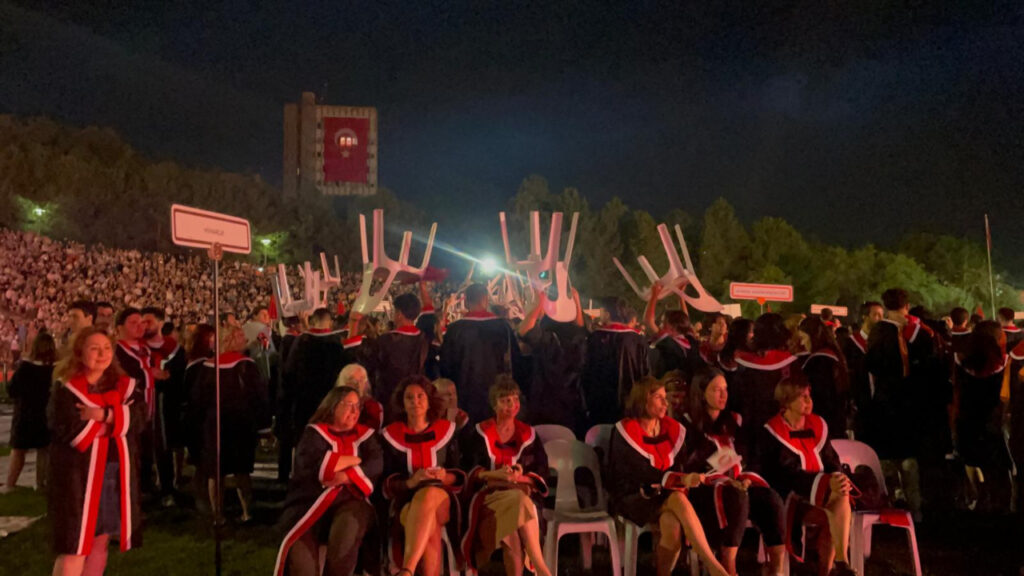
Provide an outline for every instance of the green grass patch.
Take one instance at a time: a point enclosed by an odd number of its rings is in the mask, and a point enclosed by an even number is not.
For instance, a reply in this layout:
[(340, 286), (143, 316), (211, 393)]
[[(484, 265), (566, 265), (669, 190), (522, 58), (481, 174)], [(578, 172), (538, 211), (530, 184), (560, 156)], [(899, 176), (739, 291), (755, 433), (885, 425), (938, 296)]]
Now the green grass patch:
[(10, 455), (11, 451), (11, 447), (7, 444), (0, 444), (0, 457), (6, 457)]

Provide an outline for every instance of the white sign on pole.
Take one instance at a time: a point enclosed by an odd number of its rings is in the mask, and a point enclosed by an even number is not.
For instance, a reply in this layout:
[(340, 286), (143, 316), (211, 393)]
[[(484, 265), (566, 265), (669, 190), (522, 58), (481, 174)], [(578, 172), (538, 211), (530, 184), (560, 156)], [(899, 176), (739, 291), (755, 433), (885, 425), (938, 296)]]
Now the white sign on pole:
[(742, 317), (742, 309), (740, 304), (736, 303), (730, 304), (723, 304), (722, 313), (731, 317), (735, 319), (736, 318)]
[(819, 315), (823, 309), (827, 308), (831, 310), (834, 316), (839, 317), (848, 317), (848, 308), (842, 306), (828, 305), (812, 304), (810, 310), (811, 314)]
[(789, 285), (766, 284), (756, 283), (742, 283), (734, 282), (730, 284), (730, 298), (737, 300), (748, 300), (788, 302), (793, 302), (793, 286)]
[(1015, 320), (1024, 320), (1024, 312), (1018, 312), (1020, 311), (1016, 312), (1014, 316)]
[(224, 251), (236, 253), (247, 254), (251, 253), (251, 234), (249, 222), (245, 219), (176, 204), (171, 206), (171, 218), (172, 240), (176, 245), (200, 248), (208, 248), (218, 243)]

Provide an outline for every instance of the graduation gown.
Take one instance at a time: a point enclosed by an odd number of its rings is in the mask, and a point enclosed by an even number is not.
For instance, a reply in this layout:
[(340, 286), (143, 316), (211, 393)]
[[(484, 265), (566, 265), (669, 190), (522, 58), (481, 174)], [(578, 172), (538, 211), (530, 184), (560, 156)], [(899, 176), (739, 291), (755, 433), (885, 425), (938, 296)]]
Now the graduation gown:
[(649, 371), (647, 357), (648, 347), (639, 331), (622, 324), (612, 323), (596, 329), (588, 338), (586, 360), (582, 380), (584, 396), (591, 425), (617, 422), (621, 418), (623, 407), (633, 384), (643, 378)]
[(46, 412), (50, 397), (53, 368), (53, 364), (41, 364), (28, 360), (22, 360), (10, 380), (8, 388), (8, 396), (15, 401), (10, 434), (10, 448), (23, 450), (44, 448), (50, 444), (50, 431), (47, 426)]
[(671, 472), (682, 472), (685, 455), (683, 450), (687, 432), (685, 426), (666, 416), (660, 423), (661, 433), (655, 437), (646, 437), (638, 420), (627, 418), (615, 424), (609, 444), (607, 490), (609, 494), (609, 509), (612, 514), (624, 517), (640, 526), (657, 521), (662, 504), (670, 494), (669, 490), (661, 490)]
[(518, 343), (512, 330), (506, 321), (488, 312), (471, 312), (449, 325), (442, 344), (440, 367), (442, 377), (450, 379), (456, 384), (461, 406), (468, 414), (472, 423), (483, 421), (492, 414), (488, 401), (488, 391), (498, 374), (510, 372), (519, 355)]
[(542, 320), (534, 328), (521, 338), (532, 350), (531, 374), (528, 387), (529, 419), (532, 424), (560, 424), (571, 428), (579, 434), (585, 432), (584, 406), (581, 391), (581, 380), (587, 344), (587, 333), (585, 328), (572, 323), (558, 323)]
[(155, 382), (152, 375), (151, 369), (153, 365), (151, 359), (151, 352), (149, 348), (136, 342), (130, 342), (123, 340), (118, 340), (115, 353), (119, 365), (126, 374), (137, 381), (144, 391), (144, 399), (146, 406), (147, 423), (155, 417)]
[[(396, 421), (386, 426), (381, 432), (384, 457), (384, 472), (383, 495), (388, 507), (390, 541), (387, 548), (389, 561), (395, 566), (401, 566), (404, 553), (404, 531), (399, 521), (401, 510), (425, 484), (411, 490), (407, 488), (406, 482), (415, 471), (424, 468), (443, 467), (457, 479), (452, 486), (440, 486), (449, 492), (449, 520), (447, 527), (450, 540), (455, 541), (461, 536), (460, 507), (457, 496), (466, 484), (466, 474), (458, 468), (460, 461), (460, 453), (456, 435), (456, 425), (448, 420), (437, 419), (421, 432), (415, 434), (409, 430), (404, 421)], [(457, 562), (461, 566), (461, 553), (456, 553), (460, 557)]]
[[(260, 431), (269, 431), (270, 420), (267, 385), (253, 360), (238, 352), (225, 352), (219, 358), (221, 400), (221, 475), (250, 474), (254, 471), (255, 452)], [(198, 395), (189, 403), (197, 410), (192, 421), (202, 427), (202, 443), (199, 467), (204, 475), (210, 477), (215, 476), (216, 452), (216, 394), (214, 362), (211, 358), (203, 363), (195, 391)]]
[[(139, 433), (145, 422), (144, 390), (130, 377), (122, 375), (114, 389), (103, 392), (93, 391), (83, 376), (55, 384), (48, 409), (53, 438), (49, 453), (51, 470), (48, 495), (48, 515), (53, 525), (53, 543), (56, 554), (87, 555), (92, 551), (104, 477), (108, 461), (116, 461), (119, 468), (120, 504), (120, 545), (122, 552), (142, 545), (142, 539), (138, 471)], [(77, 405), (112, 408), (113, 422), (105, 425), (93, 420), (81, 421)]]
[(856, 437), (862, 439), (865, 422), (870, 419), (870, 410), (869, 406), (871, 395), (866, 366), (866, 356), (868, 335), (859, 329), (855, 331), (851, 331), (850, 335), (841, 339), (839, 344), (847, 363), (847, 371), (849, 380), (850, 400), (853, 406), (854, 416), (853, 424)]
[(298, 337), (288, 355), (282, 387), (287, 389), (286, 393), (292, 401), (292, 421), (293, 430), (297, 431), (306, 425), (325, 395), (335, 386), (339, 373), (344, 366), (357, 360), (355, 355), (342, 344), (343, 331), (315, 330), (304, 333)]
[(915, 407), (914, 396), (909, 379), (910, 362), (907, 341), (902, 329), (897, 323), (884, 319), (874, 326), (869, 337), (867, 354), (865, 360), (871, 392), (870, 419), (865, 422), (864, 441), (874, 448), (880, 459), (901, 459), (915, 456), (917, 451), (917, 435), (911, 414), (920, 407)]
[(415, 325), (423, 334), (428, 343), (428, 350), (426, 359), (424, 365), (424, 375), (432, 381), (440, 377), (440, 359), (441, 341), (440, 334), (436, 333), (436, 317), (435, 310), (431, 304), (425, 304), (420, 315), (416, 320)]
[(194, 464), (198, 465), (202, 448), (203, 433), (202, 428), (203, 408), (197, 404), (201, 399), (200, 386), (200, 376), (203, 364), (209, 358), (198, 358), (188, 362), (183, 375), (183, 387), (186, 393), (181, 412), (181, 420), (179, 424), (182, 434), (182, 440), (188, 451), (190, 461)]
[(678, 370), (683, 376), (684, 382), (689, 383), (692, 375), (696, 370), (705, 364), (699, 353), (699, 344), (695, 339), (682, 335), (674, 335), (666, 333), (655, 339), (650, 346), (649, 357), (652, 375), (657, 378), (662, 378), (667, 372)]
[(543, 499), (549, 494), (546, 479), (549, 472), (547, 456), (543, 444), (532, 427), (520, 421), (515, 420), (515, 430), (508, 442), (502, 442), (497, 433), (496, 422), (494, 418), (478, 423), (471, 433), (467, 434), (463, 451), (463, 470), (469, 470), (466, 495), (469, 502), (466, 529), (462, 541), (462, 554), (472, 570), (478, 568), (474, 565), (477, 548), (480, 544), (478, 534), (483, 515), (488, 513), (485, 502), (487, 495), (502, 489), (516, 489), (490, 487), (479, 477), (482, 472), (495, 470), (507, 466), (521, 465), (524, 474), (532, 479), (535, 488), (529, 493), (535, 508), (535, 515), (543, 528), (543, 517), (539, 511), (543, 509)]
[(1010, 420), (1009, 441), (1009, 447), (1014, 462), (1024, 462), (1024, 382), (1020, 377), (1020, 372), (1024, 367), (1024, 343), (1020, 343), (1008, 353), (1010, 364), (1010, 388), (1009, 411)]
[(907, 342), (910, 368), (909, 377), (910, 389), (916, 401), (914, 409), (910, 413), (913, 428), (916, 432), (916, 456), (921, 459), (942, 462), (952, 449), (951, 432), (949, 426), (949, 409), (953, 396), (949, 364), (943, 355), (943, 347), (939, 335), (923, 321), (910, 315), (904, 331)]
[(157, 431), (160, 445), (167, 449), (183, 446), (182, 431), (179, 425), (182, 421), (182, 409), (187, 399), (187, 390), (184, 386), (184, 373), (187, 366), (184, 349), (172, 338), (165, 338), (160, 342), (151, 341), (147, 343), (151, 351), (151, 357), (154, 365), (169, 373), (168, 379), (155, 381), (156, 414), (158, 426)]
[(1005, 326), (1002, 328), (1006, 338), (1006, 349), (1011, 350), (1024, 339), (1024, 331), (1015, 325)]
[[(358, 424), (352, 429), (344, 432), (333, 431), (326, 423), (309, 424), (304, 430), (297, 446), (294, 471), (290, 483), (280, 523), (287, 531), (280, 546), (275, 567), (275, 576), (282, 576), (285, 572), (288, 554), (292, 546), (326, 514), (341, 503), (355, 499), (364, 502), (370, 507), (369, 499), (383, 470), (383, 459), (381, 446), (373, 430)], [(334, 467), (341, 456), (359, 456), (361, 464), (343, 470), (350, 483), (328, 486), (334, 477)]]
[(803, 430), (792, 430), (781, 415), (777, 414), (765, 424), (760, 431), (757, 467), (760, 473), (783, 498), (787, 498), (786, 539), (787, 548), (798, 560), (803, 561), (803, 551), (795, 548), (792, 543), (796, 527), (801, 525), (803, 520), (799, 513), (800, 509), (792, 500), (801, 501), (813, 506), (823, 507), (832, 495), (829, 474), (841, 471), (840, 459), (828, 440), (828, 426), (824, 419), (814, 414), (807, 416)]
[(346, 347), (364, 359), (367, 371), (371, 378), (374, 398), (384, 407), (385, 420), (389, 420), (391, 400), (394, 391), (401, 380), (408, 376), (423, 374), (428, 351), (428, 342), (426, 337), (415, 325), (396, 329), (379, 336), (372, 348), (363, 349), (364, 340), (362, 336), (346, 340)]
[(738, 413), (745, 424), (740, 433), (746, 437), (741, 440), (749, 448), (751, 459), (756, 460), (759, 446), (755, 439), (759, 430), (765, 423), (779, 412), (774, 396), (775, 389), (778, 383), (795, 371), (800, 371), (799, 358), (784, 350), (769, 350), (759, 353), (742, 350), (736, 352), (734, 358), (738, 368), (729, 391), (729, 409)]
[(1003, 431), (1003, 405), (1000, 398), (1000, 392), (1005, 383), (1009, 385), (1010, 358), (1005, 355), (1000, 364), (980, 373), (967, 369), (957, 361), (956, 385), (959, 390), (959, 407), (956, 422), (959, 453), (965, 465), (993, 469), (1010, 470), (1014, 468)]
[(802, 369), (811, 385), (811, 394), (815, 412), (826, 420), (831, 438), (846, 438), (847, 418), (847, 389), (848, 375), (837, 354), (831, 349), (821, 349), (810, 354), (803, 363)]

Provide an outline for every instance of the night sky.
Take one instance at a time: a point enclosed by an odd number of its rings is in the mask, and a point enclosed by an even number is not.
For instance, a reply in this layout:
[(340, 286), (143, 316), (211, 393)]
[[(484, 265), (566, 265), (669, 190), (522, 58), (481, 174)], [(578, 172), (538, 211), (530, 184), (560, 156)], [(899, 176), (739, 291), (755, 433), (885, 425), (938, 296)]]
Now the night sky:
[(325, 96), (328, 104), (377, 106), (380, 116), (380, 182), (401, 198), (450, 219), (493, 217), (528, 174), (545, 175), (555, 191), (573, 185), (597, 206), (615, 195), (655, 214), (679, 206), (697, 217), (719, 195), (733, 203), (746, 223), (764, 215), (780, 216), (821, 240), (852, 245), (892, 242), (906, 230), (946, 231), (983, 240), (982, 213), (991, 212), (997, 254), (1007, 266), (1024, 259), (1024, 3), (957, 2), (944, 8), (933, 2), (700, 2), (667, 10), (655, 3), (511, 2), (337, 2), (133, 2), (129, 11), (119, 2), (0, 2), (0, 112), (49, 116), (69, 124), (111, 126), (150, 157), (259, 174), (276, 185), (280, 184), (282, 106), (307, 89)]

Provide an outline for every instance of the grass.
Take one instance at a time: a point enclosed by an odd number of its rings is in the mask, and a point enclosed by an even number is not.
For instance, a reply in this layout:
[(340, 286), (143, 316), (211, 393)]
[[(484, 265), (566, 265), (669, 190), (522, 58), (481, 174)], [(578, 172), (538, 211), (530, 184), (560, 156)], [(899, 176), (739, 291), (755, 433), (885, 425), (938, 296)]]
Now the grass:
[[(213, 532), (208, 519), (191, 510), (174, 508), (169, 510), (155, 509), (147, 510), (143, 547), (122, 554), (112, 545), (106, 575), (158, 574), (166, 576), (213, 574), (214, 556)], [(273, 524), (277, 512), (267, 509), (256, 510), (258, 521), (250, 526), (226, 526), (223, 544), (223, 573), (228, 576), (270, 573), (276, 557), (279, 535)], [(51, 572), (54, 556), (51, 550), (51, 527), (48, 518), (43, 518), (27, 529), (0, 541), (0, 574), (45, 574)], [(20, 489), (0, 498), (0, 515), (36, 516), (45, 513), (46, 504), (44, 495), (31, 490)]]

